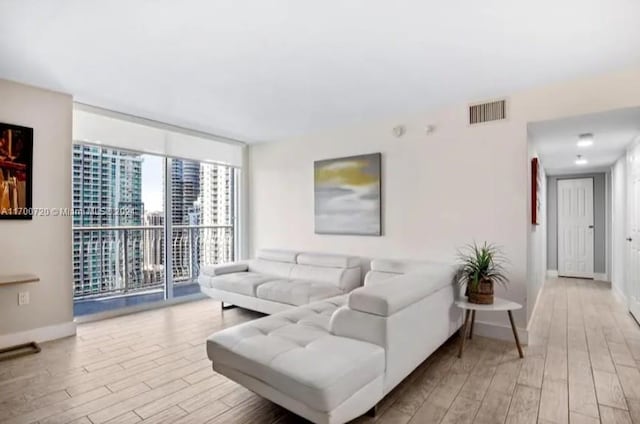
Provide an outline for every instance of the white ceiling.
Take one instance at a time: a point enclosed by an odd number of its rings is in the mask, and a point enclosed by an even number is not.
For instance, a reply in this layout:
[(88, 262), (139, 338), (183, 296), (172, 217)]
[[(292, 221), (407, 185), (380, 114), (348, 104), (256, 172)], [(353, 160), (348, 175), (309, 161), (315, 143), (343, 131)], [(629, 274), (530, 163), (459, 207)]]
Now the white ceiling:
[[(640, 108), (630, 108), (595, 114), (585, 115), (563, 119), (533, 123), (528, 125), (529, 137), (537, 152), (543, 166), (549, 175), (557, 175), (606, 170), (620, 157), (625, 153), (626, 147), (640, 135)], [(578, 135), (591, 132), (594, 136), (593, 146), (581, 148), (577, 146)], [(578, 154), (582, 155), (588, 161), (587, 165), (576, 165), (575, 161)]]
[(636, 0), (541, 0), (531, 1), (495, 0), (393, 0), (253, 0), (0, 0), (0, 77), (72, 93), (77, 101), (186, 127), (249, 141), (268, 141), (422, 111), (443, 104), (499, 96), (524, 87), (615, 69), (640, 62), (640, 2)]

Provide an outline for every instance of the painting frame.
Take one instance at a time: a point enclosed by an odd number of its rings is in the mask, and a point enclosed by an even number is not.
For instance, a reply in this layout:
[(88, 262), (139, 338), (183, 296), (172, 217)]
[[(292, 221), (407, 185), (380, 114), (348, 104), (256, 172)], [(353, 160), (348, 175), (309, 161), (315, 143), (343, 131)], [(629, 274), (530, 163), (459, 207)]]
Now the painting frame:
[(541, 194), (542, 183), (541, 179), (542, 177), (540, 169), (539, 159), (535, 157), (531, 159), (531, 225), (540, 225), (540, 218), (542, 211), (542, 192)]
[[(382, 168), (382, 156), (380, 152), (372, 153), (320, 160), (314, 161), (314, 233), (320, 235), (349, 235), (378, 237), (383, 235)], [(329, 167), (337, 167), (358, 163), (364, 168), (365, 177), (375, 180), (370, 185), (370, 191), (366, 200), (374, 205), (374, 210), (365, 210), (364, 205), (359, 213), (366, 213), (368, 220), (368, 224), (356, 221), (348, 228), (342, 228), (338, 225), (331, 226), (321, 222), (319, 214), (323, 207), (323, 197), (320, 193), (319, 170)], [(343, 187), (334, 187), (335, 190), (347, 190)]]
[[(8, 180), (14, 177), (18, 182), (24, 178), (23, 194), (19, 193), (19, 190), (14, 187), (16, 193), (11, 195), (9, 201), (11, 204), (11, 198), (16, 199), (20, 199), (16, 205), (10, 204), (9, 209), (1, 204), (8, 200), (4, 198), (4, 188), (0, 183), (0, 203), (0, 220), (32, 220), (33, 216), (33, 207), (32, 203), (33, 197), (33, 136), (34, 132), (33, 128), (12, 124), (4, 123), (0, 123), (0, 171), (4, 174), (0, 177), (0, 181)], [(12, 139), (15, 136), (14, 131), (20, 134), (20, 143), (18, 148)], [(12, 153), (17, 155), (11, 158)]]

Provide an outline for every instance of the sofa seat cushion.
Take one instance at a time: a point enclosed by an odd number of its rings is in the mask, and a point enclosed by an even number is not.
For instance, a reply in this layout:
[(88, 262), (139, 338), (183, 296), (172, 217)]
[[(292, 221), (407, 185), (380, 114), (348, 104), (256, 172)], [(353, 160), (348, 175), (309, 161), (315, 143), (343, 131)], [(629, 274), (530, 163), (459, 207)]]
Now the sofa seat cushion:
[(296, 308), (286, 312), (283, 318), (293, 323), (314, 327), (330, 332), (330, 321), (334, 312), (338, 309), (348, 304), (348, 295), (340, 295), (302, 307)]
[(256, 294), (257, 298), (298, 306), (308, 304), (315, 301), (337, 296), (343, 294), (341, 290), (333, 284), (327, 283), (298, 280), (277, 279), (261, 284), (257, 287)]
[(207, 287), (236, 293), (256, 297), (256, 288), (260, 285), (274, 279), (275, 277), (265, 275), (251, 272), (238, 272), (211, 277), (202, 275), (199, 278), (199, 283)]
[(343, 296), (280, 313), (226, 329), (211, 336), (207, 342), (207, 352), (214, 365), (219, 364), (236, 370), (259, 380), (318, 411), (331, 411), (363, 387), (384, 373), (385, 361), (385, 352), (380, 346), (357, 340), (331, 335), (327, 329), (331, 313), (346, 301)]

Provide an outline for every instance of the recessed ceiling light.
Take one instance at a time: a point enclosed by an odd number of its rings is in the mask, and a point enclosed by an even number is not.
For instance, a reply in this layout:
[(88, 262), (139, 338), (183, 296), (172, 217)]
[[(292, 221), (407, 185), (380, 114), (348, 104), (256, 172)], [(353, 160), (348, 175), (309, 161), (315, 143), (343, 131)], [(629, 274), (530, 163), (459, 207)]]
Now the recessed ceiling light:
[(584, 158), (583, 159), (582, 155), (577, 155), (577, 159), (575, 160), (575, 164), (578, 165), (585, 165), (589, 162)]
[(593, 145), (593, 140), (594, 138), (592, 133), (585, 133), (579, 135), (578, 138), (577, 146), (580, 147), (587, 147)]

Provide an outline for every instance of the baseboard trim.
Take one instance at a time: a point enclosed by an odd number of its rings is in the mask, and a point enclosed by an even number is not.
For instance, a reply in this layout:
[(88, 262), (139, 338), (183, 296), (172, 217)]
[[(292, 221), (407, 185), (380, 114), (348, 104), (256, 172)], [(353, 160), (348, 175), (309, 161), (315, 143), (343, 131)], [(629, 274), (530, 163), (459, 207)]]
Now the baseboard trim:
[(547, 278), (558, 278), (558, 270), (547, 270), (546, 274)]
[(536, 313), (538, 304), (539, 304), (541, 295), (544, 289), (545, 283), (546, 285), (546, 281), (547, 280), (543, 281), (537, 293), (535, 302), (530, 315), (528, 318), (527, 323), (527, 331), (529, 330), (531, 323), (532, 323)]
[(621, 292), (617, 286), (612, 283), (611, 288), (615, 298), (622, 304), (626, 306), (628, 306), (628, 300), (626, 296), (623, 292)]
[(605, 273), (594, 273), (593, 275), (593, 279), (597, 281), (609, 282), (608, 275)]
[[(479, 321), (474, 322), (474, 329), (473, 334), (476, 335), (501, 340), (515, 342), (512, 330), (510, 325), (505, 325)], [(521, 344), (528, 344), (528, 329), (517, 328), (518, 334)], [(507, 315), (504, 311), (504, 318), (507, 319)]]
[(64, 323), (43, 327), (33, 329), (15, 333), (0, 335), (0, 349), (26, 343), (33, 341), (39, 343), (76, 335), (76, 323), (71, 321)]

